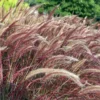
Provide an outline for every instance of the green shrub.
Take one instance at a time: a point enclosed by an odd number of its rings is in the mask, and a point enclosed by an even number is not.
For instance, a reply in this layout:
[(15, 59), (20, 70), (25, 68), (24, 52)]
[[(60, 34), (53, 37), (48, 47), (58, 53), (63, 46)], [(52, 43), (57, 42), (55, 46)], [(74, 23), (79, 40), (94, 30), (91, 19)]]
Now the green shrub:
[(48, 13), (57, 5), (59, 5), (59, 9), (56, 10), (55, 13), (56, 16), (61, 16), (70, 15), (72, 14), (77, 15), (81, 17), (86, 17), (86, 16), (90, 18), (92, 17), (92, 18), (96, 16), (100, 15), (99, 10), (100, 12), (99, 8), (100, 9), (98, 2), (94, 0), (32, 0), (34, 1), (30, 0), (25, 0), (29, 2), (28, 3), (32, 6), (32, 4), (36, 4), (45, 3), (44, 7), (43, 5), (42, 8), (39, 9), (39, 12), (43, 12)]
[(35, 5), (36, 3), (36, 1), (34, 0), (25, 0), (25, 2), (26, 2), (31, 6)]

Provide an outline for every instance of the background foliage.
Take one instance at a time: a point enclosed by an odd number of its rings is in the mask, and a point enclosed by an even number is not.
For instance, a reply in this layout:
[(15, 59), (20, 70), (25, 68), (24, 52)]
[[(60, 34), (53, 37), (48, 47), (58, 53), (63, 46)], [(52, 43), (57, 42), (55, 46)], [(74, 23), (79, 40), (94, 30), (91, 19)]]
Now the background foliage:
[[(17, 4), (18, 0), (0, 0), (0, 7), (2, 7), (7, 11), (11, 8), (15, 7)], [(28, 7), (28, 3), (24, 3), (23, 6), (24, 7)]]
[(30, 4), (30, 6), (41, 3), (45, 3), (45, 5), (40, 8), (39, 11), (41, 13), (48, 13), (57, 5), (59, 5), (59, 9), (56, 10), (55, 13), (56, 16), (65, 16), (66, 14), (69, 15), (73, 15), (71, 14), (77, 15), (81, 17), (85, 17), (85, 16), (89, 17), (93, 17), (92, 18), (100, 15), (100, 1), (98, 0), (24, 0)]

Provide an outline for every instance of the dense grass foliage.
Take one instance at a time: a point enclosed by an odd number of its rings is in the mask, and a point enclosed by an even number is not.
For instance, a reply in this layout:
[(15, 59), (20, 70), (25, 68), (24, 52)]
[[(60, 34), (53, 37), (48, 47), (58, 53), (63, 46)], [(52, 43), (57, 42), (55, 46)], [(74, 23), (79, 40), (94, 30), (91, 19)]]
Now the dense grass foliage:
[(42, 3), (46, 4), (42, 6), (39, 10), (40, 13), (49, 13), (55, 6), (59, 5), (59, 6), (58, 10), (57, 8), (54, 15), (57, 16), (74, 15), (72, 14), (77, 15), (81, 17), (86, 17), (86, 16), (90, 18), (91, 18), (95, 17), (100, 16), (100, 3), (97, 2), (100, 2), (99, 0), (95, 1), (97, 0), (24, 0), (30, 4), (30, 6), (41, 3)]
[(100, 98), (100, 42), (100, 27), (97, 23), (92, 25), (92, 22), (86, 18), (80, 18), (76, 16), (72, 16), (68, 17), (69, 16), (54, 18), (52, 15), (53, 11), (47, 16), (39, 16), (34, 14), (34, 12), (39, 6), (31, 8), (27, 8), (21, 9), (23, 8), (20, 4), (16, 6), (16, 10), (12, 9), (8, 12), (4, 14), (0, 12), (0, 50), (0, 100), (81, 100), (83, 99), (88, 100), (93, 98), (95, 100), (99, 100)]

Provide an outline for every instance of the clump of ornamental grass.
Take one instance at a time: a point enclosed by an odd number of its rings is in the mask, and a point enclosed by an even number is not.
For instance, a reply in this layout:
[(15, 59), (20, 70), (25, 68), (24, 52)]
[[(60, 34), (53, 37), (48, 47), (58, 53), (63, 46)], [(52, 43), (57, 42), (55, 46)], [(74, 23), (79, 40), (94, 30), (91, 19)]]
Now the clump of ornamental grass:
[[(87, 19), (82, 19), (76, 16), (57, 18), (51, 17), (55, 9), (47, 16), (43, 20), (39, 16), (36, 18), (40, 20), (33, 20), (37, 17), (33, 14), (34, 10), (29, 8), (24, 10), (19, 10), (15, 13), (13, 18), (11, 17), (13, 9), (7, 15), (3, 17), (3, 21), (2, 22), (4, 25), (0, 27), (0, 84), (0, 99), (3, 100), (80, 100), (84, 99), (88, 100), (93, 98), (95, 100), (100, 100), (100, 76), (99, 78), (100, 72), (100, 37), (99, 30), (93, 28), (93, 25), (88, 25)], [(39, 6), (35, 8), (36, 10)]]

